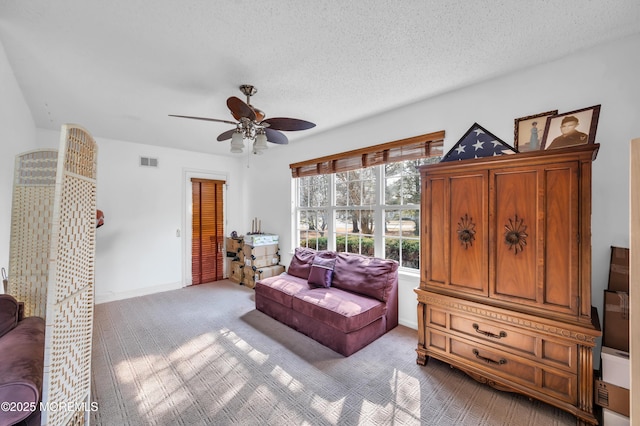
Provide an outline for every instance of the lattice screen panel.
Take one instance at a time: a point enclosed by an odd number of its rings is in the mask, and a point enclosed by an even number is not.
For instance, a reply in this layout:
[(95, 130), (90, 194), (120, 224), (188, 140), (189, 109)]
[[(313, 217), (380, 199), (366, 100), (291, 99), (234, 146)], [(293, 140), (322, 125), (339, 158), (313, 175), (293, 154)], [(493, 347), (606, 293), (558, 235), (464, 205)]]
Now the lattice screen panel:
[(54, 406), (67, 406), (74, 403), (78, 409), (70, 411), (60, 410), (42, 412), (42, 425), (81, 425), (88, 422), (87, 410), (90, 402), (91, 348), (94, 302), (94, 259), (95, 251), (97, 146), (89, 133), (80, 127), (73, 125), (64, 125), (62, 129), (55, 189), (50, 252), (46, 320), (44, 378), (43, 387), (43, 400)]
[(12, 206), (8, 293), (25, 303), (25, 316), (36, 316), (45, 317), (47, 296), (47, 287), (52, 217), (58, 154), (57, 150), (42, 149), (22, 153), (16, 157)]

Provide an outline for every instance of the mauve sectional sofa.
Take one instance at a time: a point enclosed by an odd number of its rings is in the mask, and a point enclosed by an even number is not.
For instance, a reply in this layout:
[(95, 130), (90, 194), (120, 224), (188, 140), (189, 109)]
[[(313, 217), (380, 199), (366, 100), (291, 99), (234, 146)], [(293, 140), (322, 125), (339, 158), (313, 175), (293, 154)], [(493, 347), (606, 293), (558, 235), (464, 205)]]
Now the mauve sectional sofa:
[(287, 272), (255, 282), (255, 308), (345, 356), (349, 356), (372, 342), (398, 325), (398, 262), (355, 254), (318, 251), (307, 248), (297, 248)]
[(40, 401), (42, 388), (44, 364), (44, 349), (45, 323), (43, 319), (35, 316), (22, 319), (22, 308), (20, 303), (10, 295), (0, 294), (0, 402), (4, 405), (0, 412), (0, 426), (11, 425), (18, 423), (22, 425), (40, 425), (40, 411), (38, 405)]

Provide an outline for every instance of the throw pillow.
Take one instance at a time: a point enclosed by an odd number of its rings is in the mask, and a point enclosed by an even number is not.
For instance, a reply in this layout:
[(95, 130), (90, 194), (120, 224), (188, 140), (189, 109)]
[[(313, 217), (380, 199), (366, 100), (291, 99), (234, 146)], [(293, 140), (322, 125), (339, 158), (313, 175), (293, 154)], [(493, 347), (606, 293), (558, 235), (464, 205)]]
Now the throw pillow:
[(288, 274), (304, 279), (308, 279), (310, 271), (311, 266), (317, 251), (309, 248), (299, 247), (295, 249), (294, 255), (290, 262), (287, 272)]
[(329, 288), (331, 285), (336, 259), (316, 256), (313, 261), (308, 280), (309, 284), (315, 287), (320, 287)]

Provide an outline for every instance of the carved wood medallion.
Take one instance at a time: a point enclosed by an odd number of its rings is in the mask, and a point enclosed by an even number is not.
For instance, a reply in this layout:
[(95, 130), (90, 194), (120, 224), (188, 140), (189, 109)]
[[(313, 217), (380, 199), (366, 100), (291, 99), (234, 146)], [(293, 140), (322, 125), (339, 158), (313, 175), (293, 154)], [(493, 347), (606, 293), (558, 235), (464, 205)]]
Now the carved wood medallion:
[(519, 218), (517, 213), (514, 218), (509, 218), (508, 222), (505, 226), (504, 242), (509, 246), (509, 250), (513, 250), (516, 255), (524, 250), (524, 248), (527, 244), (526, 239), (529, 236), (526, 232), (527, 227), (524, 223), (524, 218)]
[(472, 246), (475, 239), (475, 233), (476, 235), (475, 226), (476, 226), (471, 217), (470, 217), (465, 213), (458, 223), (458, 231), (457, 229), (458, 238), (463, 247), (466, 249), (470, 246)]

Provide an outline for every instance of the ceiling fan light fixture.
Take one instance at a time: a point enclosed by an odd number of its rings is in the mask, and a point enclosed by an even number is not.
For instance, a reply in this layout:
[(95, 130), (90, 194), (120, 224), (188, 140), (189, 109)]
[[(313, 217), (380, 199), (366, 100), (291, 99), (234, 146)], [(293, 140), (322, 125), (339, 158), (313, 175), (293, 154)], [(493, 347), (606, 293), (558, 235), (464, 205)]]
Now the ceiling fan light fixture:
[(259, 133), (256, 137), (254, 144), (254, 151), (258, 151), (260, 155), (264, 150), (268, 149), (267, 142), (267, 136), (263, 133)]
[(232, 134), (231, 143), (231, 152), (234, 153), (242, 153), (244, 148), (243, 135), (241, 132), (236, 132)]

